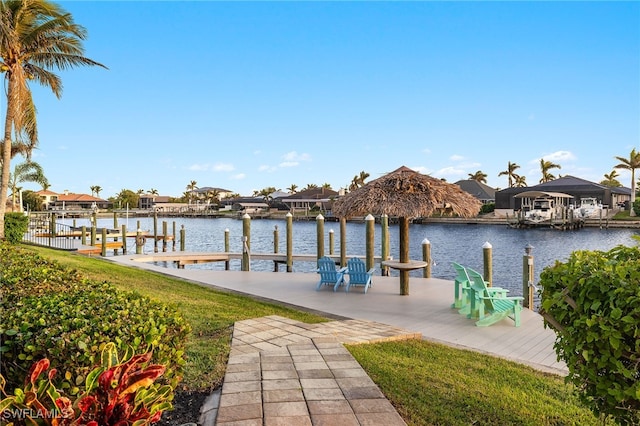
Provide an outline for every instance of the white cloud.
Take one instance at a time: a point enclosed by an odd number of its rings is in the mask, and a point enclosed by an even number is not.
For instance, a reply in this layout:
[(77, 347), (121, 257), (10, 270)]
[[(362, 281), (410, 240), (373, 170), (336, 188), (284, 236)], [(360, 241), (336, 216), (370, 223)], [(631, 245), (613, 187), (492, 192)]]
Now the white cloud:
[(414, 167), (410, 167), (410, 169), (411, 169), (422, 174), (428, 175), (432, 172), (429, 169), (423, 166), (416, 166)]
[(235, 168), (232, 164), (222, 163), (217, 163), (213, 166), (213, 170), (217, 172), (229, 172), (235, 170)]
[(194, 164), (190, 166), (189, 165), (188, 170), (195, 171), (204, 171), (209, 170), (210, 166), (209, 164)]
[(288, 167), (294, 167), (299, 165), (300, 163), (297, 161), (286, 161), (279, 164), (279, 167), (285, 168)]
[(450, 157), (450, 160), (455, 161), (461, 161), (465, 160), (465, 157), (455, 154)]
[(239, 174), (232, 175), (230, 178), (230, 179), (235, 180), (241, 180), (245, 179), (246, 175), (243, 173), (237, 173)]
[(295, 151), (292, 151), (287, 153), (283, 156), (284, 162), (285, 163), (295, 162), (298, 163), (301, 161), (309, 161), (311, 160), (311, 156), (309, 154), (305, 153), (299, 154)]
[(543, 156), (542, 158), (547, 161), (557, 162), (562, 161), (572, 161), (576, 159), (576, 158), (572, 152), (568, 151), (556, 151), (556, 152), (549, 154)]
[(277, 168), (277, 167), (266, 165), (261, 165), (260, 167), (259, 165), (258, 171), (263, 172), (273, 172), (278, 169)]
[(428, 155), (429, 153), (430, 155), (431, 151), (429, 148), (426, 148), (422, 150), (423, 153)]

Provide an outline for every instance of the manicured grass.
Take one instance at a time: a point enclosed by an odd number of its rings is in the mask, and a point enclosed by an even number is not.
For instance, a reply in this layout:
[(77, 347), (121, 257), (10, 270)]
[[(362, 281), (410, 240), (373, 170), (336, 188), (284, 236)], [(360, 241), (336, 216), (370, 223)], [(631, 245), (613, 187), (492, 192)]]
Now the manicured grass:
[(197, 284), (141, 269), (131, 268), (93, 257), (86, 257), (73, 253), (30, 246), (26, 246), (44, 257), (56, 260), (65, 265), (81, 272), (88, 278), (100, 281), (107, 281), (123, 290), (134, 290), (148, 297), (174, 305), (191, 325), (193, 330), (187, 344), (187, 363), (181, 387), (191, 390), (210, 390), (222, 383), (229, 351), (233, 324), (237, 321), (270, 315), (278, 315), (309, 323), (325, 321), (323, 317), (277, 305), (263, 302), (235, 294), (217, 291)]
[[(561, 377), (544, 374), (527, 367), (479, 353), (456, 349), (424, 341), (414, 340), (401, 342), (349, 346), (349, 349), (371, 377), (379, 386), (409, 425), (590, 425), (602, 424), (578, 401)], [(188, 342), (186, 373), (181, 387), (190, 390), (209, 390), (219, 385), (224, 377), (233, 323), (239, 320), (276, 314), (306, 322), (318, 322), (326, 319), (319, 316), (233, 294), (222, 292), (153, 272), (123, 266), (97, 258), (90, 258), (70, 253), (41, 248), (32, 248), (43, 256), (54, 259), (85, 274), (89, 278), (107, 281), (122, 289), (137, 291), (152, 298), (173, 304), (191, 324), (193, 332)]]
[(603, 424), (586, 408), (581, 404), (561, 377), (542, 373), (522, 365), (475, 352), (460, 350), (425, 341), (410, 340), (408, 341), (348, 346), (349, 350), (381, 389), (409, 425), (594, 425)]

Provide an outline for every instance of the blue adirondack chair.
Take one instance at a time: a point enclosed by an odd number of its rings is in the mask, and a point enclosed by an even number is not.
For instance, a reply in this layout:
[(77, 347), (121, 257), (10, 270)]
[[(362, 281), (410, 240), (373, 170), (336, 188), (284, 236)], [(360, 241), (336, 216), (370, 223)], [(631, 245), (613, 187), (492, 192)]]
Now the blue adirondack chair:
[(365, 264), (360, 258), (350, 258), (347, 263), (347, 269), (346, 273), (348, 276), (346, 291), (347, 293), (351, 286), (364, 286), (364, 293), (366, 293), (368, 289), (372, 284), (372, 278), (375, 268), (372, 268), (367, 272)]
[(509, 297), (501, 293), (497, 294), (491, 291), (481, 274), (467, 267), (467, 271), (471, 280), (471, 288), (475, 293), (475, 297), (471, 297), (471, 313), (477, 309), (478, 315), (476, 326), (489, 326), (507, 317), (511, 318), (515, 323), (516, 327), (520, 326), (520, 313), (522, 309), (522, 302), (524, 298), (519, 296)]
[(347, 267), (339, 269), (337, 268), (335, 262), (330, 258), (325, 256), (319, 259), (317, 273), (320, 274), (320, 279), (315, 290), (319, 290), (323, 284), (333, 286), (333, 290), (336, 291), (339, 286), (345, 283), (344, 277)]

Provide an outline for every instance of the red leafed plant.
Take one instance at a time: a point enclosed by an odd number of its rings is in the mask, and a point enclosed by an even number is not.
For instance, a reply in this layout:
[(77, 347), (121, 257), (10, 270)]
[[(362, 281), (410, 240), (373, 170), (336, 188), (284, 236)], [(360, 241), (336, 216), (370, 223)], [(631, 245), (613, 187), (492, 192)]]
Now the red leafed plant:
[(58, 392), (52, 382), (55, 375), (55, 368), (49, 371), (47, 380), (38, 380), (41, 374), (49, 368), (49, 359), (42, 359), (34, 364), (26, 380), (24, 389), (16, 389), (13, 396), (6, 395), (4, 388), (5, 384), (4, 378), (0, 375), (0, 388), (5, 398), (0, 401), (0, 417), (15, 426), (24, 425), (75, 426), (77, 425), (96, 426), (138, 426), (149, 425), (158, 421), (164, 410), (171, 409), (172, 389), (170, 385), (160, 385), (154, 382), (166, 371), (164, 365), (150, 364), (151, 352), (133, 356), (121, 363), (114, 344), (110, 343), (103, 349), (100, 366), (96, 368), (87, 376), (85, 392), (73, 402)]

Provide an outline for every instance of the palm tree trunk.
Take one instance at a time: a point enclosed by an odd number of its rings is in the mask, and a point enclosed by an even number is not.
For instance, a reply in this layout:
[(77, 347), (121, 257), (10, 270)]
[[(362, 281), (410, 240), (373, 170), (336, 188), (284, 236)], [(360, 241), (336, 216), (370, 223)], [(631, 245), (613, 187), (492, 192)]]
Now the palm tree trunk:
[(15, 79), (10, 78), (8, 86), (7, 99), (7, 110), (6, 112), (2, 156), (2, 166), (0, 186), (0, 240), (5, 240), (5, 215), (9, 181), (11, 154), (12, 144), (11, 139), (13, 120), (16, 107), (15, 93), (17, 93), (15, 89)]
[(629, 215), (630, 217), (634, 217), (636, 216), (635, 211), (633, 205), (635, 201), (636, 190), (635, 169), (631, 167), (631, 189), (630, 208)]

